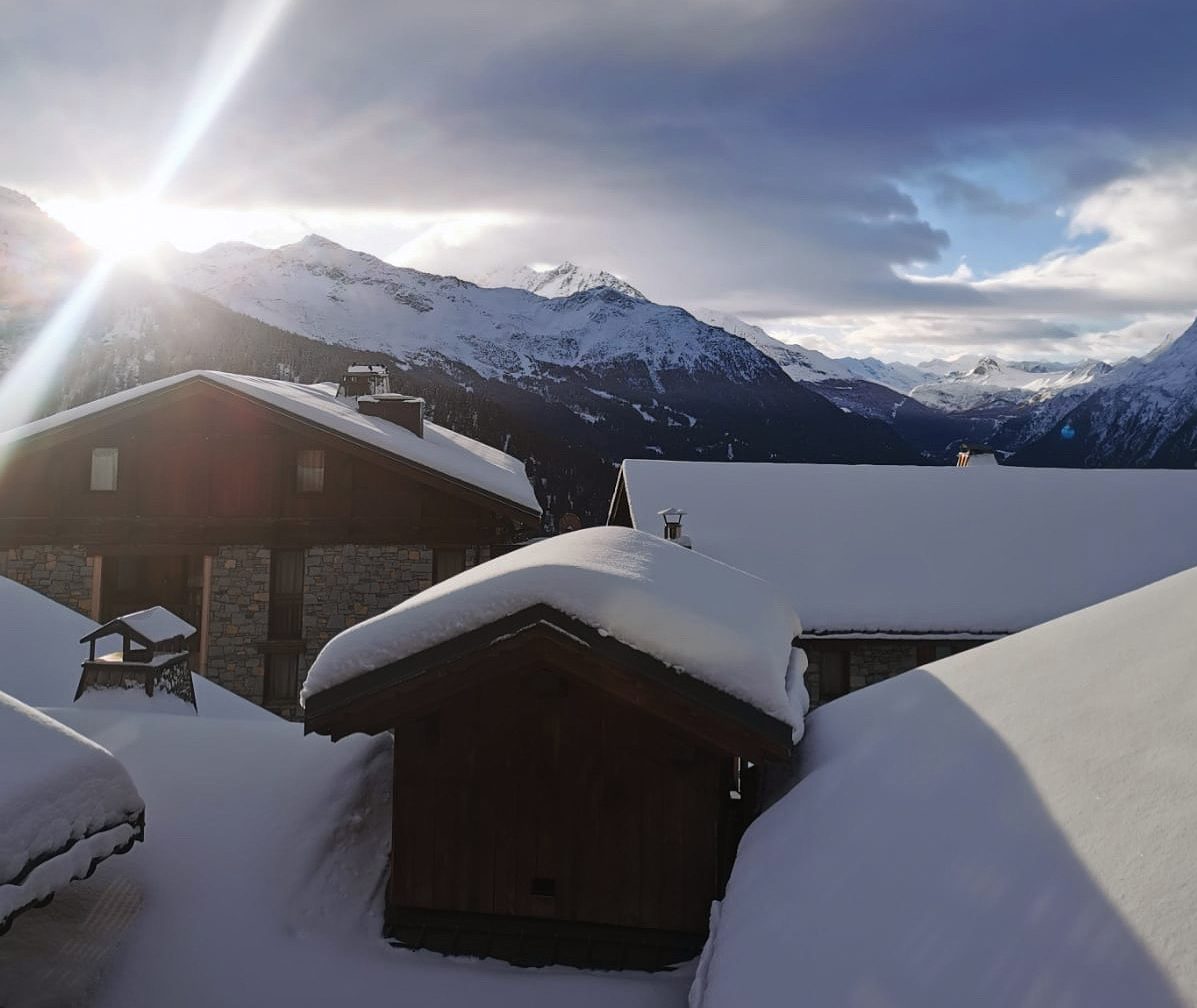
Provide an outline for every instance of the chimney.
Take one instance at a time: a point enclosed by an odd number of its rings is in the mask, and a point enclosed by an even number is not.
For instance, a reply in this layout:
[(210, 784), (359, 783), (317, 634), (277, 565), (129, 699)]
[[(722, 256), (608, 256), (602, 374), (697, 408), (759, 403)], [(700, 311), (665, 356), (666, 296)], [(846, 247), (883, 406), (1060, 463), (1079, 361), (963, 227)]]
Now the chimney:
[(690, 538), (682, 534), (682, 518), (687, 514), (684, 510), (677, 508), (667, 508), (657, 513), (664, 521), (663, 537), (668, 541), (674, 542), (686, 548), (691, 548)]
[(386, 393), (374, 395), (360, 395), (357, 400), (359, 413), (366, 416), (377, 417), (398, 425), (422, 438), (424, 434), (424, 414), (425, 402), (423, 398), (408, 396), (396, 393)]
[(381, 395), (390, 393), (389, 374), (386, 365), (351, 363), (347, 369), (338, 387), (338, 396), (350, 398), (358, 398), (365, 395)]
[(957, 456), (956, 467), (981, 466), (995, 466), (999, 464), (996, 454), (993, 450), (985, 446), (963, 444)]

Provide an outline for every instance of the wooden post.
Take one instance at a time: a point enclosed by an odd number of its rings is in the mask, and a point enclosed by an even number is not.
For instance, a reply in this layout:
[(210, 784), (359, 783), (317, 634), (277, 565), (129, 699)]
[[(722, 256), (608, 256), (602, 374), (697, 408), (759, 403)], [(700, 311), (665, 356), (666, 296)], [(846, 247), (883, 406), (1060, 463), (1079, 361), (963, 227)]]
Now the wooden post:
[(206, 678), (209, 639), (211, 582), (212, 578), (213, 560), (212, 555), (206, 553), (203, 557), (201, 611), (200, 626), (199, 673)]
[(103, 556), (96, 553), (93, 557), (92, 577), (90, 601), (90, 616), (92, 620), (100, 623), (102, 574)]

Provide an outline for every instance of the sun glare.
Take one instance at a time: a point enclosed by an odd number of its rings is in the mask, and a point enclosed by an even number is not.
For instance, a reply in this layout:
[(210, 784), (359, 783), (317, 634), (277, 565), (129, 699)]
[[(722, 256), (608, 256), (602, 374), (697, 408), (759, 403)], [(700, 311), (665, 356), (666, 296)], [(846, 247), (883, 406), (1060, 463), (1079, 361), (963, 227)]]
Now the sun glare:
[(155, 246), (169, 240), (171, 225), (169, 211), (158, 203), (134, 198), (119, 198), (95, 202), (71, 199), (51, 201), (45, 206), (49, 213), (85, 242), (105, 254), (122, 258), (145, 253)]

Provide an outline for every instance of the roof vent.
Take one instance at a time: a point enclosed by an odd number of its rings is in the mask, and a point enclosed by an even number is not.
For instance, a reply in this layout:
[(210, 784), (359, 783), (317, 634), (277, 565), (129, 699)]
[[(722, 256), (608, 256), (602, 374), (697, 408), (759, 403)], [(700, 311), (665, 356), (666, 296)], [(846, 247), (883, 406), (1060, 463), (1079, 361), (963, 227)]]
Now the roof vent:
[(676, 508), (667, 508), (658, 512), (664, 523), (663, 537), (667, 540), (691, 549), (691, 542), (688, 536), (682, 534), (682, 520), (686, 513), (683, 509)]
[(381, 364), (369, 364), (351, 363), (347, 369), (339, 385), (337, 394), (342, 397), (355, 398), (365, 395), (376, 395), (390, 393), (389, 374), (386, 366)]
[(358, 411), (363, 415), (377, 417), (401, 426), (420, 437), (424, 437), (424, 419), (425, 399), (395, 393), (358, 396)]

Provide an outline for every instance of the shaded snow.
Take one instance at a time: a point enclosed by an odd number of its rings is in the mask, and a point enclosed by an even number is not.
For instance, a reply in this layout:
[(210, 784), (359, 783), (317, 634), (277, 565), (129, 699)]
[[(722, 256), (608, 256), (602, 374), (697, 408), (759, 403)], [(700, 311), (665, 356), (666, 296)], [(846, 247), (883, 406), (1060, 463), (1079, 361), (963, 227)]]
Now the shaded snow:
[(797, 726), (785, 688), (792, 641), (802, 627), (782, 596), (760, 579), (654, 536), (628, 529), (595, 528), (553, 537), (481, 564), (416, 595), (387, 612), (345, 630), (326, 645), (311, 666), (301, 696), (302, 700), (363, 673), (409, 656), (537, 604), (548, 604), (793, 726)]
[(1149, 583), (1197, 563), (1197, 472), (1157, 470), (1053, 470), (1001, 466), (937, 467), (691, 462), (628, 460), (622, 468), (635, 526), (661, 534), (660, 509), (679, 506), (687, 511), (684, 528), (697, 551), (750, 571), (783, 589), (809, 632), (998, 634), (1023, 629)]
[(135, 829), (129, 824), (145, 807), (125, 768), (104, 749), (42, 713), (0, 691), (0, 923), (25, 906), (46, 897), (89, 869), (92, 860), (105, 857), (130, 841)]
[[(78, 641), (100, 626), (94, 621), (8, 578), (0, 578), (0, 689), (34, 707), (59, 707), (71, 704), (81, 676), (81, 663), (88, 655), (88, 647)], [(196, 674), (192, 674), (197, 708), (164, 693), (148, 699), (141, 690), (140, 697), (152, 703), (156, 711), (211, 717), (276, 722), (278, 717)], [(139, 700), (107, 690), (86, 694), (79, 701), (88, 705), (135, 704), (146, 706)]]
[(805, 1004), (944, 1008), (1024, 1005), (1167, 1006), (1197, 1004), (1197, 872), (1191, 852), (1197, 824), (1197, 698), (1192, 679), (1197, 657), (1191, 617), (1197, 606), (1197, 569), (1045, 625), (914, 671), (822, 706), (809, 717), (798, 785), (750, 828), (741, 845), (708, 959), (703, 1008)]

